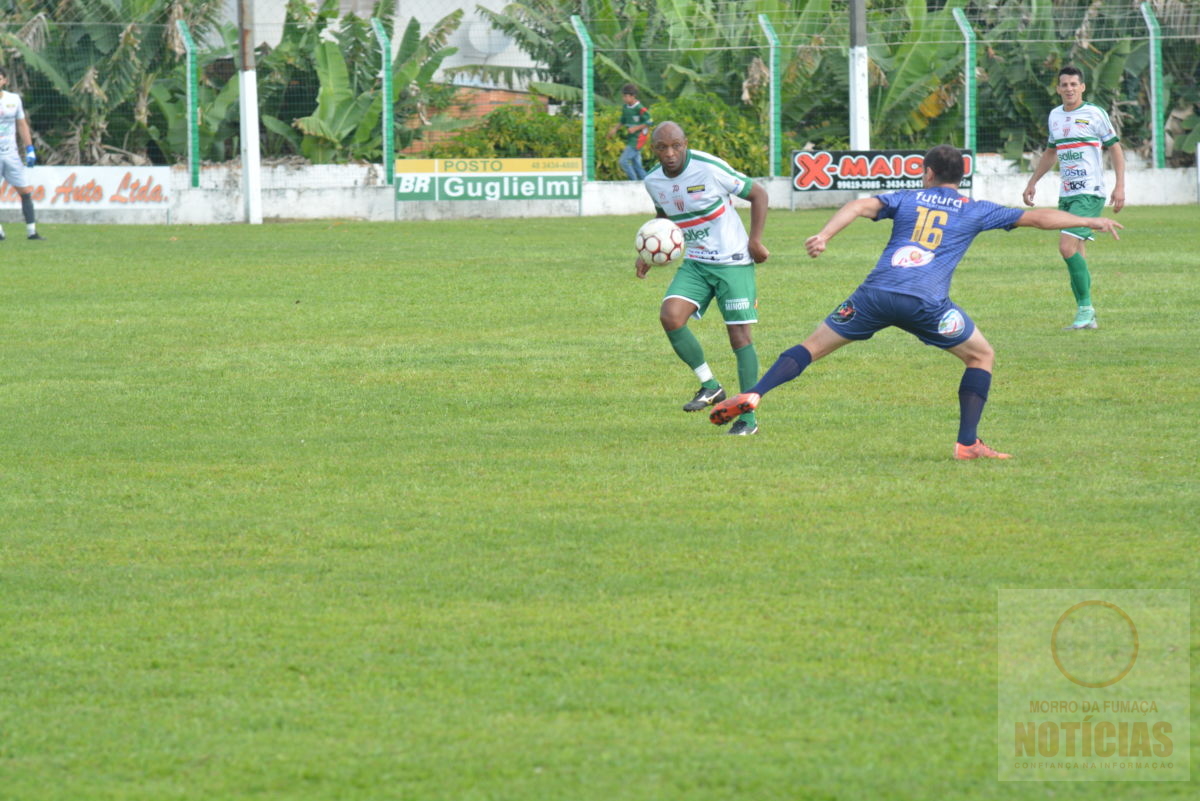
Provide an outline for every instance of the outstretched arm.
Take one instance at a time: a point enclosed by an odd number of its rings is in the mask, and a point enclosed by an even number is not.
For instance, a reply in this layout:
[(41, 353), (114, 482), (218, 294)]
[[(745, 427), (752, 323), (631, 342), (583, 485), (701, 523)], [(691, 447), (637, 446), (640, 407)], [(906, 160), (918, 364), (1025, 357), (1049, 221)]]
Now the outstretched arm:
[(813, 258), (817, 258), (826, 248), (829, 240), (859, 217), (876, 218), (883, 205), (882, 201), (875, 197), (857, 199), (847, 203), (836, 212), (818, 233), (808, 238), (805, 242), (806, 251)]
[(1026, 205), (1033, 206), (1033, 202), (1036, 191), (1036, 186), (1041, 177), (1045, 175), (1057, 160), (1056, 150), (1052, 147), (1048, 147), (1042, 154), (1026, 187), (1023, 193), (1023, 199)]
[(1090, 229), (1110, 233), (1116, 239), (1120, 239), (1117, 231), (1125, 226), (1109, 218), (1097, 217), (1087, 218), (1056, 209), (1045, 208), (1025, 211), (1015, 224), (1020, 227), (1033, 227), (1045, 230), (1050, 230), (1074, 227), (1086, 227)]

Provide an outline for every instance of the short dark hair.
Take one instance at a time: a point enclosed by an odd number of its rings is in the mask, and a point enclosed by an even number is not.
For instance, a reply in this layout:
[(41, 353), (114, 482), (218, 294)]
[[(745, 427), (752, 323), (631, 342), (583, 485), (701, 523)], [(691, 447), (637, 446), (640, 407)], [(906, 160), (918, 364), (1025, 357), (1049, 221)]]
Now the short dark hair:
[(637, 87), (632, 83), (627, 83), (621, 88), (621, 93), (624, 94), (632, 95), (636, 97), (638, 93)]
[(964, 165), (962, 152), (951, 145), (943, 144), (930, 149), (924, 156), (924, 166), (933, 170), (935, 178), (939, 184), (952, 184), (957, 186), (962, 180), (964, 173)]
[(1081, 70), (1071, 65), (1066, 65), (1059, 70), (1057, 77), (1060, 78), (1065, 75), (1069, 75), (1078, 77), (1081, 83), (1085, 82), (1083, 74)]

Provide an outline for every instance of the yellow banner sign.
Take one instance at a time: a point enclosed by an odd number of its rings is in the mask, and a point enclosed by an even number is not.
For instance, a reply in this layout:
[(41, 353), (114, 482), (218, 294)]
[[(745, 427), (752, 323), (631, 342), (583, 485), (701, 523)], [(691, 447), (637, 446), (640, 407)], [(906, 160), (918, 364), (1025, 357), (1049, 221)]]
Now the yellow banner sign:
[(398, 159), (395, 164), (395, 173), (400, 174), (460, 174), (547, 173), (582, 172), (582, 158), (562, 158), (468, 159)]

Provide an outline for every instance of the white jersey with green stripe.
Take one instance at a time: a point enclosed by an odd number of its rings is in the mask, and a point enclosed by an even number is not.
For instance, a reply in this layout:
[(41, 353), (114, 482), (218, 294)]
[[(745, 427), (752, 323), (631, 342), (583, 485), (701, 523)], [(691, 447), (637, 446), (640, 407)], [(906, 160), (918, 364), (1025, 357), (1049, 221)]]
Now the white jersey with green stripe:
[(685, 258), (712, 265), (742, 265), (754, 263), (748, 251), (749, 238), (741, 219), (733, 205), (733, 195), (747, 200), (753, 184), (749, 178), (734, 169), (722, 159), (701, 151), (689, 149), (687, 158), (679, 174), (673, 177), (666, 176), (660, 164), (645, 176), (644, 185), (659, 213), (664, 214), (681, 228), (685, 236)]
[(1085, 103), (1068, 112), (1061, 104), (1049, 113), (1049, 144), (1055, 148), (1059, 163), (1060, 197), (1088, 194), (1105, 197), (1105, 188), (1102, 150), (1120, 141), (1105, 110), (1089, 103)]

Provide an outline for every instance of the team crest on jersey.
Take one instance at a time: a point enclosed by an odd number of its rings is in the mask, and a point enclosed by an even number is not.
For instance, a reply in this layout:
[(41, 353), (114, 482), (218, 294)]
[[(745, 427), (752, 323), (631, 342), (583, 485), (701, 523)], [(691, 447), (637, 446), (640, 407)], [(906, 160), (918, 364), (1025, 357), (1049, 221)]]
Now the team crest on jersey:
[(892, 256), (892, 266), (904, 268), (923, 266), (929, 264), (934, 259), (934, 253), (915, 246), (910, 245), (898, 249)]
[(834, 312), (835, 322), (844, 323), (851, 321), (856, 314), (856, 311), (850, 302), (846, 301), (841, 304)]
[(674, 204), (678, 211), (682, 212), (685, 211), (685, 203), (683, 199), (678, 197), (674, 199)]
[(938, 330), (939, 334), (948, 337), (952, 337), (962, 332), (965, 327), (965, 321), (961, 312), (956, 309), (951, 309), (944, 314), (939, 323)]

